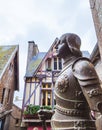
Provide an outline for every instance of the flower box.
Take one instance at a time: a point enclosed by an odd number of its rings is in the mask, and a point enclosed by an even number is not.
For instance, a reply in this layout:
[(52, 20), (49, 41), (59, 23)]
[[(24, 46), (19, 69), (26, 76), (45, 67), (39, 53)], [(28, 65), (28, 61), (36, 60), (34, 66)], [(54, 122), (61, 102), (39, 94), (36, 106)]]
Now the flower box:
[(39, 119), (38, 114), (25, 114), (24, 116), (23, 114), (24, 119)]

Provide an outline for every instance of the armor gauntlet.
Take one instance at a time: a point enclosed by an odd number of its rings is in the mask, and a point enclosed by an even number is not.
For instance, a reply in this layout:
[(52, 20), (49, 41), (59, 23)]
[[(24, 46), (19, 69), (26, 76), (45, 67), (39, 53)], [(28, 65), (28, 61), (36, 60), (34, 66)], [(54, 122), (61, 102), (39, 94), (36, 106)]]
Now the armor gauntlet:
[(80, 58), (76, 60), (73, 65), (72, 68), (74, 76), (76, 77), (79, 83), (83, 93), (89, 105), (90, 109), (94, 111), (99, 112), (102, 114), (102, 88), (101, 90), (99, 79), (97, 74), (93, 65), (90, 61), (89, 59), (85, 58)]

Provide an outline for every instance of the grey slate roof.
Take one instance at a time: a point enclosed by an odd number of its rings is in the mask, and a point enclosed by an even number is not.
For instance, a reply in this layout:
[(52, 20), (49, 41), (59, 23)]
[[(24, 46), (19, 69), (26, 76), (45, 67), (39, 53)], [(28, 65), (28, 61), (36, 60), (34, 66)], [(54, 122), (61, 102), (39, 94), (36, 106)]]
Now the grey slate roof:
[[(28, 67), (26, 71), (25, 77), (33, 77), (34, 73), (43, 59), (45, 56), (47, 52), (39, 52), (37, 55), (32, 58), (28, 65)], [(85, 57), (89, 58), (90, 56), (89, 52), (87, 51), (82, 51), (84, 57)]]
[(46, 54), (46, 52), (39, 52), (36, 56), (32, 57), (31, 61), (29, 62), (28, 67), (26, 71), (25, 77), (32, 77), (35, 71), (39, 65)]
[(90, 58), (90, 55), (88, 51), (82, 51), (83, 58), (84, 57)]

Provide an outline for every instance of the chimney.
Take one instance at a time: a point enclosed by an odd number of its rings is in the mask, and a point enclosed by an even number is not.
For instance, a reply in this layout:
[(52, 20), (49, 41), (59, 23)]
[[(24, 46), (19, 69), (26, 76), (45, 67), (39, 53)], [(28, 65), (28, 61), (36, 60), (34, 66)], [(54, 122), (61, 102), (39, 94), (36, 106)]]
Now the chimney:
[(32, 58), (34, 56), (39, 52), (37, 44), (36, 45), (34, 41), (28, 41), (28, 50), (27, 63), (27, 67), (28, 69), (28, 65)]

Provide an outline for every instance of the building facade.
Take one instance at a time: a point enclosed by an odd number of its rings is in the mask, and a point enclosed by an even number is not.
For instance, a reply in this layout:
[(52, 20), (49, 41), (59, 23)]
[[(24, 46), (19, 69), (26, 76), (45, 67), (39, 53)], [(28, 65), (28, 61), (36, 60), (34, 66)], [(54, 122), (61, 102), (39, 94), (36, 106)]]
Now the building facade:
[[(54, 42), (52, 45), (48, 51), (49, 52), (39, 52), (37, 45), (33, 42), (29, 42), (28, 54), (27, 67), (25, 77), (25, 86), (24, 90), (23, 105), (23, 113), (26, 109), (28, 105), (29, 106), (31, 104), (35, 106), (48, 106), (52, 109), (54, 109), (55, 102), (54, 93), (54, 88), (56, 79), (58, 75), (62, 68), (62, 59), (58, 58), (57, 56), (57, 52), (55, 48), (55, 47), (57, 40), (56, 38)], [(31, 120), (23, 119), (23, 122), (31, 122), (33, 121)], [(36, 119), (32, 122), (40, 122), (40, 120), (36, 120)]]
[(17, 106), (14, 104), (13, 104), (12, 108), (12, 112), (10, 116), (10, 121), (9, 130), (20, 130), (21, 122), (21, 117), (22, 109)]
[(96, 70), (99, 76), (100, 80), (101, 83), (102, 79), (102, 71), (100, 71), (102, 67), (102, 1), (100, 0), (89, 0), (90, 4), (90, 6), (92, 13), (93, 20), (95, 28), (97, 38), (97, 42), (95, 47), (91, 55), (91, 58), (93, 62), (94, 60)]
[(0, 99), (1, 107), (0, 111), (1, 115), (0, 122), (2, 130), (8, 130), (9, 126), (10, 116), (11, 111), (12, 113), (12, 108), (14, 93), (15, 90), (19, 90), (19, 69), (18, 62), (19, 58), (18, 60), (19, 47), (17, 46), (0, 46)]
[(95, 27), (97, 39), (97, 41), (99, 48), (101, 59), (102, 57), (102, 1), (100, 0), (89, 0), (90, 2), (90, 6), (92, 13), (92, 15)]

